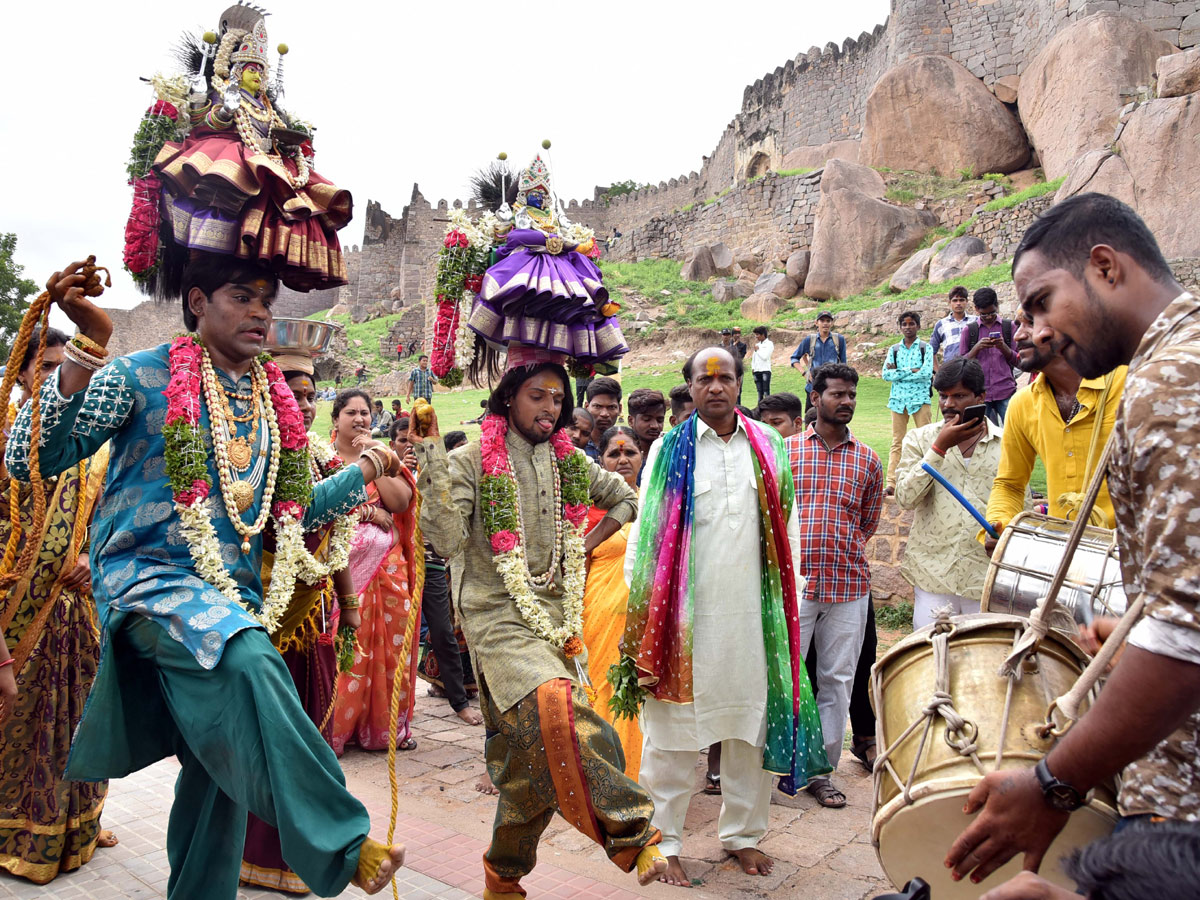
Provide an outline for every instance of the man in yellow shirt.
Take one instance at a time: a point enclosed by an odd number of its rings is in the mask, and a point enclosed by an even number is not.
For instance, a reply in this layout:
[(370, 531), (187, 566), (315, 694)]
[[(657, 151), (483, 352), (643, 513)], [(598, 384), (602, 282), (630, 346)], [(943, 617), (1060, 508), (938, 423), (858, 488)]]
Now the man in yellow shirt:
[[(1046, 326), (1033, 330), (1023, 313), (1016, 320), (1018, 328), (1014, 336), (1019, 354), (1019, 367), (1026, 372), (1041, 372), (1041, 377), (1013, 396), (1005, 421), (999, 469), (989, 497), (986, 516), (999, 532), (1024, 508), (1025, 492), (1037, 457), (1043, 460), (1047, 477), (1048, 515), (1073, 519), (1103, 447), (1114, 424), (1124, 387), (1127, 367), (1121, 366), (1101, 378), (1083, 379), (1063, 360), (1059, 350), (1065, 340)], [(1101, 491), (1093, 512), (1093, 523), (1108, 528), (1114, 527), (1114, 512), (1107, 485)], [(980, 530), (979, 537), (990, 555), (996, 543)]]

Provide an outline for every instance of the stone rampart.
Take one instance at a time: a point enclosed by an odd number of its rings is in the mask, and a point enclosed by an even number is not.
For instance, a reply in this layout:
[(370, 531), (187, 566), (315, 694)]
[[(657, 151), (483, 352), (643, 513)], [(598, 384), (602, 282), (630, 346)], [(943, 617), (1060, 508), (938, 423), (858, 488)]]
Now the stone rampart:
[[(1061, 29), (1087, 15), (1110, 10), (1140, 21), (1177, 46), (1187, 48), (1200, 43), (1200, 0), (892, 0), (888, 21), (857, 37), (808, 49), (745, 88), (741, 106), (698, 171), (607, 200), (598, 187), (593, 198), (566, 203), (569, 218), (591, 225), (602, 239), (616, 227), (630, 240), (617, 250), (617, 258), (686, 254), (690, 243), (724, 240), (732, 247), (742, 239), (737, 235), (783, 226), (794, 247), (806, 224), (793, 195), (772, 193), (773, 199), (792, 201), (791, 209), (775, 210), (753, 222), (746, 213), (759, 208), (763, 192), (779, 190), (780, 180), (761, 178), (769, 172), (820, 164), (828, 154), (856, 158), (867, 97), (878, 78), (890, 67), (921, 53), (940, 53), (955, 59), (989, 86), (1018, 77), (1035, 54)], [(414, 184), (413, 197), (397, 219), (368, 201), (366, 239), (352, 271), (352, 289), (341, 298), (359, 307), (386, 301), (408, 303), (430, 298), (437, 252), (452, 203), (429, 203)], [(1020, 226), (1015, 225), (987, 240), (1008, 247)], [(976, 222), (981, 230), (1010, 217), (1002, 214)], [(704, 203), (729, 189), (733, 192), (713, 203)]]
[(621, 262), (651, 258), (682, 258), (695, 247), (723, 242), (732, 248), (747, 249), (767, 239), (787, 241), (791, 250), (806, 247), (811, 243), (814, 218), (819, 198), (820, 170), (806, 175), (784, 176), (770, 173), (749, 183), (740, 184), (728, 194), (709, 203), (697, 202), (688, 209), (673, 210), (625, 232), (610, 254), (610, 258)]
[(1011, 259), (1024, 233), (1037, 216), (1054, 204), (1054, 192), (1030, 199), (1010, 208), (980, 212), (975, 215), (973, 224), (967, 229), (966, 234), (980, 238), (989, 248), (995, 260)]

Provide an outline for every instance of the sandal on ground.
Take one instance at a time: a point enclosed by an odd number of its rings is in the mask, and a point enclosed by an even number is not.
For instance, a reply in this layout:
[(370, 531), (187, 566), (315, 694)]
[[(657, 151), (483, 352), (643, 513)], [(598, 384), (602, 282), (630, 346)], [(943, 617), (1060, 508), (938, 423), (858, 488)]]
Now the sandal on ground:
[(706, 773), (705, 780), (705, 786), (703, 789), (703, 793), (711, 795), (721, 795), (722, 791), (721, 786), (721, 776), (717, 774)]
[(397, 750), (404, 751), (410, 751), (416, 749), (417, 745), (416, 739), (410, 737), (402, 741), (397, 744)]
[(836, 809), (846, 807), (846, 796), (834, 786), (829, 778), (815, 778), (806, 787), (821, 807)]
[(876, 739), (873, 737), (861, 738), (855, 735), (852, 739), (851, 753), (866, 770), (869, 773), (873, 772), (875, 760), (872, 751), (876, 750)]

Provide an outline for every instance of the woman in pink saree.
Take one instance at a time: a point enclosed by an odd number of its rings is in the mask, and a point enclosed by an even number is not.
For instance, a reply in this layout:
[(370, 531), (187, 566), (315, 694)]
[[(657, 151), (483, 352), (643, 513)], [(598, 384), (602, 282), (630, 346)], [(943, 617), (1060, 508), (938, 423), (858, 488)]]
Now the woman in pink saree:
[[(349, 567), (354, 589), (361, 601), (361, 625), (358, 632), (359, 646), (352, 671), (340, 678), (333, 722), (333, 748), (340, 757), (350, 742), (366, 750), (386, 749), (388, 741), (391, 695), (398, 665), (402, 669), (396, 688), (400, 693), (397, 748), (409, 751), (417, 746), (411, 735), (411, 719), (415, 702), (414, 685), (419, 654), (418, 636), (424, 562), (416, 516), (419, 503), (414, 476), (405, 468), (398, 477), (379, 479), (368, 487), (371, 511), (357, 526), (351, 545)], [(370, 437), (371, 398), (363, 390), (351, 389), (338, 394), (333, 411), (335, 448), (348, 465), (361, 455), (363, 447), (374, 443)]]

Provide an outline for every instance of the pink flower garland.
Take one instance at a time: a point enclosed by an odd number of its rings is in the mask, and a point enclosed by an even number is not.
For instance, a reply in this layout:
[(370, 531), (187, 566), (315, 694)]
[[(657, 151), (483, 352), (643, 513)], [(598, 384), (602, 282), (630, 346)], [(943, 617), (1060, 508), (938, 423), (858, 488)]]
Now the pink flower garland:
[(455, 342), (459, 321), (460, 309), (458, 300), (439, 299), (433, 333), (430, 367), (434, 375), (439, 378), (444, 377), (455, 365)]
[[(487, 476), (512, 478), (505, 439), (508, 428), (508, 421), (502, 416), (487, 415), (481, 424), (481, 453), (483, 474)], [(560, 429), (551, 436), (551, 446), (557, 462), (561, 462), (571, 454), (578, 451), (565, 429)], [(520, 536), (512, 531), (504, 530), (490, 535), (490, 542), (493, 552), (499, 554), (515, 549), (520, 543)], [(563, 515), (572, 526), (578, 527), (586, 521), (589, 509), (589, 504), (571, 504), (563, 502)]]
[(201, 349), (189, 335), (182, 335), (174, 341), (169, 352), (170, 380), (164, 393), (168, 402), (165, 424), (170, 425), (180, 421), (192, 427), (198, 427), (200, 419), (201, 396)]

